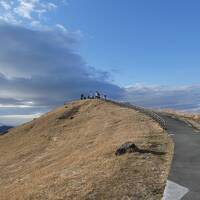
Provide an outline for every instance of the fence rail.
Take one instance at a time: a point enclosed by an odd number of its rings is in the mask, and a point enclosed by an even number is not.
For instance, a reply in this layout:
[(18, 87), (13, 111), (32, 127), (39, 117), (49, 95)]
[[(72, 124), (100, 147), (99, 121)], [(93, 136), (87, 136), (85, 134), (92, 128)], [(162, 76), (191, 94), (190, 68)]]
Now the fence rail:
[(120, 106), (123, 107), (130, 108), (136, 110), (149, 116), (154, 120), (159, 123), (161, 127), (165, 130), (167, 129), (167, 124), (165, 120), (153, 111), (149, 109), (138, 106), (133, 105), (129, 103), (121, 102), (119, 102), (111, 100), (107, 100), (107, 101)]

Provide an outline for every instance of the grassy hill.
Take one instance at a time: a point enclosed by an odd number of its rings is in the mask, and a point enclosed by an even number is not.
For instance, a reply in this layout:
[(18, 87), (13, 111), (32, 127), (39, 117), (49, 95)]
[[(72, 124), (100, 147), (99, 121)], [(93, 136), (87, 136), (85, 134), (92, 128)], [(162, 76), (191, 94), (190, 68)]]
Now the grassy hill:
[[(11, 129), (6, 135), (0, 136), (0, 199), (3, 200), (37, 200), (50, 199), (50, 200), (73, 199), (136, 199), (146, 200), (161, 199), (169, 169), (172, 156), (173, 145), (171, 140), (160, 126), (149, 117), (134, 110), (122, 107), (106, 102), (99, 100), (85, 100), (70, 103), (44, 115), (39, 118), (18, 127)], [(166, 153), (161, 155), (137, 152), (133, 153), (127, 153), (116, 157), (115, 152), (121, 145), (128, 141), (133, 141), (140, 149), (152, 150)]]

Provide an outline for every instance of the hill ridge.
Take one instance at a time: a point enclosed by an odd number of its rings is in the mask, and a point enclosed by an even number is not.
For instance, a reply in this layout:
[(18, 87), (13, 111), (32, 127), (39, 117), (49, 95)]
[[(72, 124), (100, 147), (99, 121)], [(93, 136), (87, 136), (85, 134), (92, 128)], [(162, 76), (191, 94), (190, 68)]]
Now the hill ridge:
[[(168, 136), (158, 123), (149, 117), (135, 110), (127, 108), (120, 107), (109, 102), (98, 100), (84, 100), (82, 101), (74, 101), (45, 114), (38, 118), (32, 121), (10, 130), (8, 134), (0, 136), (0, 199), (4, 200), (9, 199), (53, 199), (120, 199), (133, 196), (139, 199), (161, 199), (169, 169), (172, 155), (173, 144)], [(134, 142), (140, 149), (163, 151), (167, 154), (160, 155), (156, 155), (149, 153), (127, 153), (121, 156), (116, 156), (115, 153), (118, 148), (127, 141)]]

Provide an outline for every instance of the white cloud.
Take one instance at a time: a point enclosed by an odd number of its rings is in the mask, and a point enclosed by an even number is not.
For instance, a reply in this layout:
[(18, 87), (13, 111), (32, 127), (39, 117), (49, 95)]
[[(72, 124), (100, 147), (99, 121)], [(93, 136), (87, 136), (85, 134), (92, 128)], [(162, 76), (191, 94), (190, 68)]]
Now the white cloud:
[(10, 10), (11, 8), (11, 6), (8, 2), (4, 1), (0, 1), (0, 6), (6, 10)]
[(41, 117), (40, 116), (44, 113), (34, 113), (36, 114), (22, 115), (24, 114), (20, 115), (8, 115), (0, 116), (1, 125), (2, 124), (8, 124), (14, 126), (24, 123), (28, 122), (34, 119), (35, 118)]
[(40, 16), (43, 13), (56, 9), (57, 7), (56, 5), (50, 2), (47, 3), (43, 3), (39, 0), (18, 0), (19, 2), (18, 6), (14, 9), (14, 12), (21, 17), (27, 18), (28, 19), (32, 19), (32, 15), (35, 13), (39, 14)]
[(0, 108), (30, 108), (33, 106), (27, 105), (19, 105), (5, 104), (0, 104)]
[(83, 34), (80, 30), (70, 31), (62, 24), (60, 23), (51, 24), (51, 21), (49, 13), (56, 10), (57, 8), (61, 6), (66, 5), (66, 1), (57, 1), (51, 0), (53, 1), (39, 0), (13, 0), (8, 1), (4, 0), (0, 0), (0, 24), (6, 22), (7, 24), (16, 25), (29, 28), (35, 30), (57, 30), (57, 32), (68, 35), (70, 34), (77, 38), (77, 39), (81, 39), (84, 35)]
[(50, 2), (43, 0), (16, 0), (10, 1), (0, 0), (0, 9), (1, 7), (0, 14), (0, 20), (8, 23), (15, 24), (23, 24), (29, 25), (31, 21), (34, 25), (35, 21), (40, 21), (41, 25), (44, 19), (44, 15), (57, 9), (58, 5), (52, 2)]
[(57, 4), (56, 6), (55, 4), (50, 2), (51, 3), (47, 3), (46, 6), (44, 3), (44, 7), (49, 10), (49, 11), (54, 10), (57, 8)]
[(21, 21), (16, 19), (16, 17), (10, 12), (5, 13), (4, 15), (0, 15), (0, 20), (7, 23), (14, 24), (20, 24)]
[(26, 119), (29, 118), (27, 119), (32, 118), (39, 117), (43, 114), (41, 113), (35, 113), (37, 114), (23, 115), (4, 115), (4, 118), (21, 118)]
[(156, 108), (169, 108), (179, 110), (189, 111), (193, 111), (194, 110), (199, 111), (200, 91), (200, 85), (192, 86), (168, 86), (154, 85), (140, 84), (136, 84), (127, 88), (124, 96), (123, 101), (127, 101), (140, 106)]
[(43, 24), (38, 20), (35, 20), (30, 23), (31, 28), (33, 28), (39, 30), (46, 30), (44, 29), (48, 30), (49, 28), (49, 27)]
[(36, 20), (31, 22), (31, 26), (37, 27), (42, 25), (41, 24), (40, 21)]
[(75, 51), (74, 47), (77, 42), (77, 40), (74, 34), (70, 32), (64, 34), (56, 30), (32, 30), (19, 26), (4, 24), (0, 24), (0, 43), (5, 48), (0, 48), (0, 116), (3, 121), (3, 116), (15, 114), (19, 114), (19, 112), (37, 112), (46, 111), (50, 108), (63, 104), (64, 102), (79, 98), (80, 94), (98, 90), (103, 92), (114, 98), (120, 96), (122, 89), (117, 86), (112, 84), (107, 81), (107, 73), (95, 70), (86, 63), (80, 55), (74, 52)]
[(14, 9), (14, 12), (21, 17), (27, 18), (30, 19), (32, 18), (31, 15), (34, 9), (34, 7), (35, 1), (31, 1), (21, 0), (19, 4), (19, 6)]
[(57, 28), (65, 33), (68, 33), (68, 30), (61, 24), (56, 24), (56, 26)]

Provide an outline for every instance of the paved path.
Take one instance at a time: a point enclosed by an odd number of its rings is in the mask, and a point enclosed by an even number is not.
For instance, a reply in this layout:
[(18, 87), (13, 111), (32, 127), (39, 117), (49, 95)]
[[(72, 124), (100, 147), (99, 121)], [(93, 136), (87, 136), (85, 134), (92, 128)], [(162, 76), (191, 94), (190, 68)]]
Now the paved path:
[[(193, 128), (190, 127), (185, 123), (181, 121), (167, 116), (162, 114), (161, 116), (166, 120), (167, 124), (168, 133), (173, 135), (172, 136), (175, 143), (175, 147), (174, 156), (170, 173), (169, 180), (179, 185), (189, 189), (189, 193), (188, 191), (187, 194), (183, 194), (184, 196), (181, 200), (200, 200), (200, 133), (196, 132)], [(171, 200), (176, 200), (181, 198), (172, 198)]]

